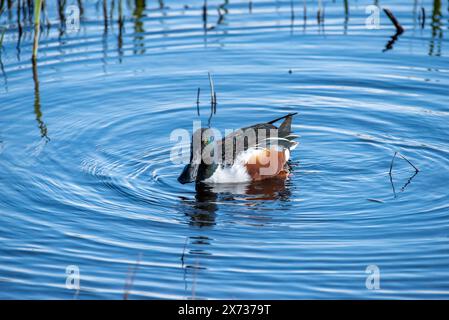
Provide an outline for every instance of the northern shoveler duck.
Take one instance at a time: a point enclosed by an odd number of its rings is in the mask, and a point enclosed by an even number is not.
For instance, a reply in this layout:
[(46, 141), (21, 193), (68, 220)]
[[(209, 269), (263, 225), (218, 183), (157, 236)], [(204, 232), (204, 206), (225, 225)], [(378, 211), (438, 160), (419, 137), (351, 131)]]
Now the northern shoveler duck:
[[(215, 142), (213, 134), (207, 127), (196, 130), (192, 137), (190, 152), (190, 163), (186, 165), (178, 180), (182, 184), (191, 182), (220, 183), (235, 183), (261, 180), (276, 177), (286, 177), (288, 173), (287, 161), (290, 157), (290, 150), (294, 149), (298, 143), (293, 140), (299, 136), (292, 134), (291, 129), (292, 117), (297, 113), (291, 113), (268, 122), (242, 128)], [(285, 119), (278, 128), (273, 123)]]

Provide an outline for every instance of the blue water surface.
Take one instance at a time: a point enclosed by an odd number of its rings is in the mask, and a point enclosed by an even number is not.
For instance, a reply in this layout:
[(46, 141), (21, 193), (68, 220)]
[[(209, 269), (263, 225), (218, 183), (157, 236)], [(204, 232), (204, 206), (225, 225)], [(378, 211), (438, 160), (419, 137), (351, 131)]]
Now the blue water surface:
[[(108, 1), (104, 18), (103, 1), (85, 1), (79, 27), (61, 23), (56, 2), (47, 3), (36, 67), (31, 64), (33, 29), (25, 9), (18, 22), (16, 6), (3, 12), (0, 25), (6, 30), (1, 51), (0, 102), (0, 298), (5, 299), (301, 299), (360, 299), (449, 298), (449, 118), (448, 1), (378, 1), (392, 10), (406, 31), (395, 38), (395, 28), (385, 14), (380, 12), (379, 29), (366, 28), (366, 7), (374, 1), (347, 1), (308, 1), (304, 12), (304, 1), (209, 1), (205, 13), (202, 1), (116, 1)], [(299, 146), (292, 153), (292, 174), (286, 182), (217, 186), (205, 188), (179, 184), (176, 179), (184, 165), (170, 160), (171, 151), (176, 142), (169, 139), (174, 129), (192, 130), (192, 122), (199, 119), (206, 127), (210, 115), (208, 71), (213, 75), (217, 99), (217, 112), (211, 118), (211, 125), (220, 130), (235, 129), (296, 112), (293, 128), (301, 137)], [(80, 290), (66, 286), (68, 266), (79, 268)], [(370, 283), (369, 265), (379, 269), (381, 287), (373, 289)], [(419, 169), (419, 173), (399, 155), (395, 160), (390, 181), (390, 163), (396, 151)], [(196, 101), (200, 87), (199, 116)]]

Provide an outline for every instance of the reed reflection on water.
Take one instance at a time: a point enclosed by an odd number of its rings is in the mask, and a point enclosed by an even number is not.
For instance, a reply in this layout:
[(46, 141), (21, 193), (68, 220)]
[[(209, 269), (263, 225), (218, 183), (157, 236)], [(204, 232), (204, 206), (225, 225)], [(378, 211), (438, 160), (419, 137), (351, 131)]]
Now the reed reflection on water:
[[(104, 29), (103, 56), (107, 57), (108, 48), (107, 41), (108, 31), (112, 32), (114, 23), (117, 25), (117, 50), (120, 64), (123, 57), (123, 42), (124, 20), (131, 20), (133, 24), (134, 45), (132, 55), (145, 55), (145, 35), (146, 37), (144, 18), (147, 18), (146, 11), (149, 7), (146, 0), (136, 0), (132, 3), (127, 2), (129, 16), (125, 17), (123, 0), (97, 0), (95, 7), (98, 12), (101, 2)], [(33, 23), (33, 2), (21, 0), (0, 0), (0, 20), (1, 24), (8, 22), (0, 30), (0, 68), (4, 81), (4, 87), (7, 92), (7, 76), (2, 59), (3, 48), (2, 43), (6, 31), (13, 32), (17, 31), (17, 60), (21, 61), (22, 38), (31, 36)], [(430, 25), (431, 29), (431, 36), (429, 44), (429, 56), (441, 56), (443, 35), (442, 8), (442, 0), (433, 0)], [(67, 20), (66, 13), (69, 2), (57, 0), (56, 12), (58, 19), (56, 24), (52, 24), (47, 7), (46, 0), (42, 2), (44, 26), (40, 28), (46, 32), (44, 38), (49, 37), (51, 29), (57, 27), (60, 43), (63, 44), (62, 38), (67, 32)], [(230, 13), (227, 8), (230, 3), (226, 0), (216, 6), (218, 18), (215, 23), (208, 24), (208, 16), (211, 15), (208, 3), (204, 0), (201, 10), (201, 16), (206, 44), (208, 31), (216, 30), (221, 25), (225, 23), (225, 16)], [(35, 99), (34, 108), (39, 129), (42, 138), (48, 141), (47, 128), (42, 119), (41, 104), (39, 94), (38, 65), (37, 61), (32, 60)], [(323, 32), (325, 21), (324, 16), (325, 12), (320, 1), (316, 7), (313, 1), (304, 1), (302, 14), (303, 20), (303, 28), (304, 32), (307, 26), (308, 6), (312, 7), (317, 10), (316, 17), (316, 22)], [(426, 27), (426, 10), (418, 0), (413, 1), (413, 29)], [(404, 31), (401, 26), (397, 26), (398, 22), (389, 10), (385, 9), (386, 14), (398, 29), (387, 42), (383, 51), (392, 50), (395, 43)], [(170, 6), (165, 5), (164, 1), (160, 0), (156, 10), (160, 10), (159, 22), (163, 25), (168, 18), (167, 14), (170, 10)], [(344, 34), (346, 34), (350, 15), (349, 0), (343, 0), (344, 12)], [(295, 27), (295, 19), (296, 15), (294, 1), (290, 1), (291, 26), (292, 32)], [(85, 11), (83, 1), (79, 0), (76, 3), (78, 10), (82, 22)], [(248, 13), (253, 13), (253, 2), (249, 1)], [(181, 14), (192, 8), (185, 3)], [(380, 1), (376, 0), (372, 3), (379, 7)], [(2, 15), (6, 12), (5, 17), (2, 21)], [(228, 34), (225, 29), (223, 35)]]
[[(226, 16), (230, 13), (228, 8), (231, 3), (227, 0), (217, 4), (211, 4), (204, 0), (202, 6), (195, 0), (195, 7), (187, 4), (182, 5), (183, 9), (171, 12), (171, 6), (160, 0), (156, 9), (153, 4), (147, 5), (147, 0), (126, 1), (126, 8), (123, 0), (97, 0), (94, 7), (97, 15), (101, 8), (103, 31), (105, 38), (111, 31), (117, 38), (117, 51), (120, 62), (123, 55), (123, 34), (125, 21), (131, 21), (133, 26), (134, 49), (132, 54), (145, 54), (145, 43), (146, 37), (151, 36), (151, 31), (146, 33), (145, 24), (148, 18), (156, 16), (163, 28), (171, 28), (166, 22), (177, 15), (184, 15), (190, 10), (201, 11), (197, 18), (201, 21), (204, 32), (204, 42), (207, 46), (207, 33), (211, 31), (227, 34), (226, 28), (219, 30), (221, 25), (227, 25)], [(47, 3), (43, 1), (42, 18), (43, 24), (40, 29), (44, 32), (43, 38), (49, 37), (53, 28), (57, 29), (61, 45), (65, 36), (69, 36), (74, 32), (81, 32), (84, 23), (90, 20), (85, 14), (85, 8), (82, 0), (73, 3), (58, 0), (55, 7), (47, 8)], [(29, 38), (33, 30), (33, 2), (21, 0), (0, 0), (0, 21), (3, 25), (1, 30), (15, 33), (17, 40), (16, 46), (18, 60), (21, 59), (22, 38)], [(424, 30), (428, 18), (431, 29), (431, 37), (429, 45), (429, 55), (441, 55), (441, 42), (443, 38), (443, 0), (433, 0), (431, 14), (429, 20), (422, 2), (414, 0), (412, 5), (413, 29), (419, 28)], [(292, 34), (299, 25), (304, 33), (315, 21), (319, 31), (325, 33), (325, 10), (326, 2), (318, 1), (305, 1), (301, 4), (291, 0), (288, 4), (290, 19), (290, 27)], [(346, 36), (350, 17), (350, 0), (343, 0), (343, 21), (344, 33)], [(67, 8), (74, 5), (78, 7), (77, 11), (82, 26), (67, 26), (67, 21), (73, 22), (73, 16), (67, 17), (66, 12), (74, 13)], [(386, 44), (385, 51), (393, 48), (394, 43), (403, 32), (396, 32)], [(249, 0), (248, 5), (248, 13), (253, 15), (253, 9), (256, 4)], [(382, 3), (376, 0), (370, 4), (381, 7)], [(276, 11), (280, 8), (281, 4), (277, 2)], [(118, 30), (113, 30), (115, 25)], [(160, 12), (156, 15), (156, 11)]]

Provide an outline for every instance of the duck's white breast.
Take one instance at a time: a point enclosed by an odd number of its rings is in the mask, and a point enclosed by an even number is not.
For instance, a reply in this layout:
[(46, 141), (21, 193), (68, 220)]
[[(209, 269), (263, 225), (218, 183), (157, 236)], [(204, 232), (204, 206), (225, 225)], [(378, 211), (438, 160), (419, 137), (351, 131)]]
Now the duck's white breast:
[(251, 181), (251, 178), (247, 171), (246, 167), (240, 163), (235, 163), (234, 165), (227, 167), (223, 167), (219, 166), (215, 171), (212, 176), (205, 180), (204, 182), (209, 183), (238, 183)]
[(251, 148), (238, 155), (233, 165), (231, 166), (219, 166), (215, 171), (212, 176), (203, 181), (209, 183), (239, 183), (251, 181), (251, 177), (247, 171), (246, 164), (253, 153), (258, 151), (252, 148)]

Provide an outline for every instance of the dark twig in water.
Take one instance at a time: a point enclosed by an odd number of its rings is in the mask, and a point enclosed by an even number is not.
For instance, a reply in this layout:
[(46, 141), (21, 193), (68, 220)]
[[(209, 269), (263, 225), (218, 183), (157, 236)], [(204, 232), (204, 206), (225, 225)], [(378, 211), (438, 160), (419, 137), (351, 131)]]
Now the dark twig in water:
[(391, 21), (395, 27), (396, 28), (396, 32), (387, 43), (383, 52), (385, 52), (392, 49), (394, 44), (397, 40), (400, 35), (404, 32), (404, 29), (400, 24), (396, 18), (390, 10), (386, 8), (383, 8), (384, 11)]
[(142, 257), (142, 253), (139, 253), (138, 259), (131, 269), (130, 267), (128, 271), (128, 273), (127, 280), (126, 278), (125, 285), (123, 299), (126, 300), (128, 299), (130, 292), (132, 288), (137, 270), (140, 264), (141, 259)]
[(66, 23), (65, 10), (66, 2), (62, 0), (58, 0), (57, 3), (57, 10), (59, 18), (59, 35), (60, 39), (64, 34), (65, 30), (65, 21)]
[(390, 164), (389, 175), (391, 185), (393, 190), (394, 198), (398, 197), (397, 196), (393, 180), (393, 176), (392, 174), (393, 170), (394, 162), (397, 156), (401, 157), (404, 160), (411, 166), (415, 169), (415, 173), (411, 176), (401, 189), (402, 193), (411, 182), (414, 177), (419, 173), (419, 169), (414, 165), (404, 156), (398, 152), (395, 152), (395, 153)]
[(107, 0), (103, 0), (103, 12), (104, 28), (104, 32), (107, 33), (108, 27), (108, 13), (107, 4)]
[(406, 188), (412, 181), (412, 180), (419, 172), (420, 171), (416, 171), (408, 180), (401, 189), (401, 192), (403, 192)]
[(186, 237), (184, 245), (183, 250), (181, 257), (182, 266), (180, 267), (184, 267), (184, 264), (185, 252), (188, 240), (188, 237)]
[(306, 27), (307, 21), (307, 11), (306, 0), (304, 0), (303, 9), (303, 29), (307, 28)]
[(211, 104), (210, 114), (208, 120), (208, 125), (209, 129), (211, 126), (211, 122), (213, 114), (214, 114), (213, 111), (214, 110), (212, 105)]
[(391, 162), (390, 164), (389, 175), (391, 176), (394, 163), (394, 161), (397, 155), (397, 152), (395, 152)]
[(208, 73), (210, 87), (211, 95), (211, 103), (212, 105), (216, 103), (215, 98), (216, 95), (214, 87), (214, 83), (212, 77), (210, 73)]
[(393, 49), (394, 44), (397, 40), (400, 34), (396, 33), (396, 34), (391, 37), (391, 38), (387, 43), (384, 49), (383, 48), (383, 52), (385, 52), (389, 50)]
[(228, 1), (224, 1), (224, 3), (218, 6), (217, 10), (218, 14), (217, 26), (223, 23), (225, 18), (225, 15), (228, 14), (228, 10), (226, 6), (228, 5)]
[(18, 39), (16, 47), (17, 49), (18, 54), (17, 55), (19, 61), (20, 59), (20, 54), (21, 40), (23, 32), (23, 28), (21, 22), (21, 1), (18, 1), (17, 4), (17, 19), (18, 35)]
[(321, 26), (324, 21), (324, 10), (322, 5), (322, 1), (320, 0), (318, 0), (318, 4), (317, 17), (317, 22), (318, 26)]
[(199, 117), (200, 113), (199, 104), (200, 104), (199, 100), (200, 96), (200, 88), (198, 88), (197, 93), (197, 98), (196, 102), (197, 110), (197, 114)]
[(420, 172), (419, 171), (419, 169), (409, 161), (406, 157), (399, 153), (398, 154), (399, 156), (407, 162), (414, 168), (416, 173)]
[(395, 27), (397, 32), (395, 33), (398, 35), (402, 34), (404, 31), (404, 29), (398, 21), (392, 12), (387, 8), (383, 8), (383, 10), (385, 13), (389, 18)]
[(369, 200), (367, 201), (378, 203), (383, 203), (385, 202), (379, 199), (370, 198), (366, 200)]
[(344, 0), (344, 10), (345, 14), (344, 21), (344, 34), (346, 35), (348, 27), (349, 17), (349, 5), (348, 0)]
[(397, 155), (397, 152), (395, 152), (395, 153), (390, 164), (389, 175), (389, 177), (395, 199), (397, 197), (394, 185), (392, 173), (394, 162), (395, 159)]
[(118, 50), (119, 62), (122, 63), (123, 51), (123, 40), (124, 22), (123, 9), (122, 4), (122, 0), (118, 0), (118, 21), (117, 19), (118, 27), (118, 34), (117, 38), (118, 42), (117, 48)]
[(208, 127), (210, 128), (210, 125), (212, 120), (212, 116), (217, 112), (217, 94), (215, 91), (214, 81), (209, 71), (208, 73), (209, 78), (210, 94), (210, 113), (209, 118), (207, 122)]
[(211, 95), (211, 113), (215, 114), (216, 112), (217, 98), (216, 91), (215, 91), (213, 79), (210, 73), (208, 73), (210, 87)]
[(207, 14), (208, 16), (207, 9), (207, 0), (204, 0), (204, 3), (202, 9), (203, 26), (203, 27), (206, 32), (207, 28)]
[(393, 193), (395, 199), (397, 196), (395, 189), (395, 188), (392, 175), (390, 173), (389, 177), (391, 186), (392, 186), (392, 189)]
[(295, 17), (295, 13), (294, 4), (293, 0), (290, 1), (291, 17), (291, 25), (292, 29), (294, 27)]
[(424, 29), (425, 25), (426, 17), (426, 12), (424, 7), (421, 7), (421, 29)]

